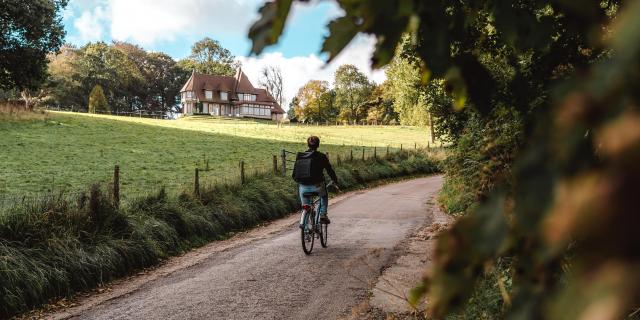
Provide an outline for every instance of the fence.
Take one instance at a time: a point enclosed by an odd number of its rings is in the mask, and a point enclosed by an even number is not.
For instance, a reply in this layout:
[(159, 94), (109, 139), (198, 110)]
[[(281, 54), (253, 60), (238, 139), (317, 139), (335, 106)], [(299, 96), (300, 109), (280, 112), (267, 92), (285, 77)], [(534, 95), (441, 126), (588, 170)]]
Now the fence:
[[(162, 187), (179, 192), (189, 193), (198, 196), (203, 189), (211, 189), (218, 185), (241, 185), (247, 183), (252, 178), (270, 174), (286, 176), (292, 172), (296, 153), (282, 149), (278, 155), (272, 155), (270, 159), (261, 163), (256, 163), (251, 161), (239, 160), (236, 173), (224, 174), (210, 169), (208, 160), (204, 159), (195, 166), (191, 180), (186, 177), (180, 181), (175, 181), (164, 179), (156, 184), (145, 193), (123, 192), (122, 188), (123, 180), (130, 184), (119, 165), (115, 165), (109, 172), (105, 172), (106, 177), (96, 182), (106, 187), (110, 198), (116, 206), (133, 199), (156, 192)], [(0, 213), (4, 209), (17, 205), (33, 204), (45, 201), (56, 201), (60, 200), (71, 201), (87, 194), (87, 191), (70, 191), (65, 188), (56, 190), (52, 187), (49, 191), (37, 194), (14, 195), (0, 194)], [(395, 154), (408, 151), (404, 145), (400, 145), (399, 148), (385, 147), (378, 147), (368, 148), (364, 147), (352, 148), (347, 152), (325, 152), (331, 162), (338, 166), (344, 162), (359, 161), (365, 161), (373, 159), (384, 159)], [(432, 147), (420, 148), (415, 143), (410, 150), (421, 152), (432, 152)]]
[[(118, 116), (137, 117), (142, 118), (165, 119), (171, 119), (166, 112), (145, 110), (129, 111), (117, 111), (95, 111), (96, 114), (109, 115)], [(47, 110), (70, 112), (87, 113), (86, 111), (76, 110), (72, 108), (48, 107), (44, 108)]]

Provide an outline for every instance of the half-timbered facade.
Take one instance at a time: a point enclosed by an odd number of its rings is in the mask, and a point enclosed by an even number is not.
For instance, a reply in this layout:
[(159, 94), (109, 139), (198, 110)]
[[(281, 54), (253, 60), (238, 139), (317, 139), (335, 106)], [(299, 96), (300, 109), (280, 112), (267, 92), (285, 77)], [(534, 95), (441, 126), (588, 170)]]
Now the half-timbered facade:
[(181, 106), (184, 115), (203, 114), (230, 117), (243, 117), (265, 119), (270, 119), (274, 121), (279, 121), (283, 119), (284, 112), (282, 108), (267, 90), (254, 87), (240, 68), (234, 77), (210, 75), (193, 73), (181, 90)]

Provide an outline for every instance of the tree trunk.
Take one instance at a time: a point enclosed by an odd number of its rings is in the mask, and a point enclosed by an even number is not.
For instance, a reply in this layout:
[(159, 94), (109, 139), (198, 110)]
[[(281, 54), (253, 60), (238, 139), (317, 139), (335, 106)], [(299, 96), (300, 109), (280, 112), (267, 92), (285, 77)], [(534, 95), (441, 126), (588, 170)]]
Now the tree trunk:
[(432, 114), (430, 111), (428, 114), (429, 122), (429, 126), (431, 134), (431, 142), (434, 143), (435, 141), (435, 136), (433, 128), (433, 123)]
[(39, 98), (42, 94), (40, 94), (36, 97), (33, 97), (29, 91), (30, 90), (25, 89), (21, 91), (20, 90), (20, 94), (22, 99), (25, 103), (25, 110), (29, 111), (33, 111), (33, 109), (34, 101)]

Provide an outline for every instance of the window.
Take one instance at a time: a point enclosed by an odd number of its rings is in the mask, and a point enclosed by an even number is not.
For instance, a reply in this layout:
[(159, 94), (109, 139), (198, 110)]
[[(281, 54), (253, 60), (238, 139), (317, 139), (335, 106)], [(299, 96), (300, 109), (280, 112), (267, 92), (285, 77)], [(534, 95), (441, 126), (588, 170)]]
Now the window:
[(205, 92), (206, 99), (212, 99), (213, 97), (213, 91), (207, 90)]
[(220, 96), (221, 100), (225, 101), (228, 100), (228, 93), (223, 91), (220, 91)]
[(238, 93), (238, 99), (242, 101), (256, 101), (257, 97), (258, 96), (254, 94), (244, 93)]

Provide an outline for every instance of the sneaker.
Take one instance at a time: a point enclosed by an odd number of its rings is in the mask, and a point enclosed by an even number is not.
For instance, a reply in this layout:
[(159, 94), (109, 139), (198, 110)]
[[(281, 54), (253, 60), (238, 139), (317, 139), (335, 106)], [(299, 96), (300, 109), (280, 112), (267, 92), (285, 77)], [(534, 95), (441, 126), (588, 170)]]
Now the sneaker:
[(324, 215), (320, 217), (320, 223), (323, 224), (330, 224), (330, 219), (326, 216), (328, 215)]

